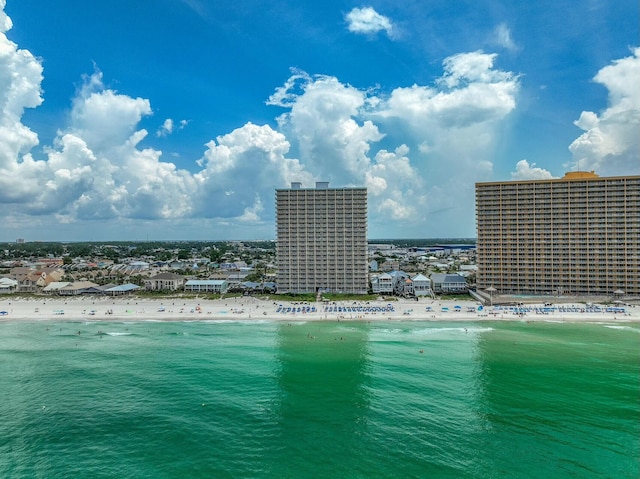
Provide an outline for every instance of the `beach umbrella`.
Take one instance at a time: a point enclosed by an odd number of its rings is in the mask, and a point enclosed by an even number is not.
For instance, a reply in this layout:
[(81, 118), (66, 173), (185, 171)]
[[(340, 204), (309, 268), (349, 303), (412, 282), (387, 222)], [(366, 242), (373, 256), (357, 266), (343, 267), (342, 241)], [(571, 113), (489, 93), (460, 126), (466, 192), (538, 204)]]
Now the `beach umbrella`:
[(622, 295), (626, 293), (623, 290), (619, 289), (614, 291), (614, 294), (618, 295)]

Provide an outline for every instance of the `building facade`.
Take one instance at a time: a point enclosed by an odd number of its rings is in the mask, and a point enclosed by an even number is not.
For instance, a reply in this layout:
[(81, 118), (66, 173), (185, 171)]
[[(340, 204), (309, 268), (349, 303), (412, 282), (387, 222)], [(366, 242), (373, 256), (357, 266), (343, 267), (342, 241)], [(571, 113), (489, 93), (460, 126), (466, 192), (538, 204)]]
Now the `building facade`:
[(592, 172), (572, 172), (559, 179), (481, 183), (476, 183), (477, 249), (477, 289), (493, 288), (501, 294), (640, 295), (640, 176), (614, 177), (600, 177)]
[(434, 293), (452, 293), (450, 294), (466, 293), (468, 289), (466, 278), (456, 273), (433, 273), (430, 277)]
[(144, 285), (147, 290), (170, 290), (174, 291), (182, 287), (185, 281), (184, 277), (180, 275), (172, 273), (161, 273), (144, 280)]
[(329, 188), (328, 183), (318, 182), (315, 188), (302, 188), (301, 183), (292, 183), (291, 189), (276, 189), (276, 206), (278, 293), (315, 293), (324, 291), (336, 293), (366, 294), (368, 289), (367, 236), (367, 188)]
[(225, 280), (187, 280), (184, 285), (184, 289), (186, 292), (199, 293), (215, 293), (219, 294), (223, 293), (227, 291), (228, 285)]

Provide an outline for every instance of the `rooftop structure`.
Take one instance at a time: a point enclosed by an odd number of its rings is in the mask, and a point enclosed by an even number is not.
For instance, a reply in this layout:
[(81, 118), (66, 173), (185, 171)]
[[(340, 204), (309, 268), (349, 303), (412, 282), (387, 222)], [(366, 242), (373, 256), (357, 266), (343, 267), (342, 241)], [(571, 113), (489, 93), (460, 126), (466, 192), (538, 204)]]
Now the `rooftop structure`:
[(612, 177), (600, 177), (592, 172), (572, 172), (559, 179), (476, 183), (478, 289), (491, 288), (501, 294), (584, 294), (589, 295), (640, 294), (640, 176)]
[(315, 188), (302, 188), (301, 183), (292, 183), (291, 189), (276, 189), (276, 201), (278, 293), (315, 293), (325, 291), (358, 294), (366, 294), (368, 289), (367, 238), (367, 188), (330, 188), (326, 182), (317, 182)]

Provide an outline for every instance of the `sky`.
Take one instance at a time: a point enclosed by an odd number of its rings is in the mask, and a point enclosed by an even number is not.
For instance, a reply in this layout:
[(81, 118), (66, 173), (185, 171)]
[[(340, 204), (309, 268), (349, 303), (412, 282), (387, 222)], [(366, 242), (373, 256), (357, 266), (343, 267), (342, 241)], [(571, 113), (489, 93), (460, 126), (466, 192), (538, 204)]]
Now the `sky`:
[(80, 2), (73, 0), (0, 0), (0, 241), (221, 240), (275, 240), (275, 190), (296, 181), (313, 188), (316, 181), (328, 181), (331, 187), (365, 186), (368, 190), (368, 238), (475, 238), (475, 182), (562, 177), (566, 171), (593, 170), (601, 176), (640, 175), (640, 41), (638, 0), (541, 0), (534, 2), (503, 0), (380, 0), (367, 2), (276, 0), (119, 0)]

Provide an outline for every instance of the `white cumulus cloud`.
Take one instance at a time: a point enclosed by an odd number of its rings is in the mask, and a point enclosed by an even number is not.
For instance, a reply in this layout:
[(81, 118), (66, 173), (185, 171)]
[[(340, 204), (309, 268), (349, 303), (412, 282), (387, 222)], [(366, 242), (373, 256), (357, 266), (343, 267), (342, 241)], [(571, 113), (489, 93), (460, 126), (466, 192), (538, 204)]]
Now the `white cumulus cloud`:
[[(266, 102), (283, 110), (276, 127), (247, 123), (208, 142), (190, 171), (166, 160), (161, 150), (148, 145), (155, 139), (184, 127), (188, 122), (166, 118), (152, 136), (140, 126), (143, 119), (154, 115), (150, 100), (123, 94), (105, 85), (100, 70), (86, 77), (73, 98), (67, 124), (58, 125), (58, 134), (51, 145), (45, 145), (40, 159), (32, 151), (38, 143), (37, 135), (20, 122), (25, 108), (36, 108), (42, 101), (42, 67), (38, 59), (0, 35), (0, 202), (10, 206), (1, 212), (9, 224), (20, 224), (25, 215), (44, 215), (69, 225), (86, 220), (152, 224), (158, 220), (165, 225), (200, 224), (212, 229), (259, 225), (272, 234), (274, 188), (287, 187), (294, 180), (312, 187), (315, 181), (329, 181), (332, 186), (368, 186), (371, 225), (379, 231), (401, 226), (407, 234), (423, 237), (439, 230), (439, 222), (459, 224), (461, 233), (473, 222), (473, 208), (460, 208), (460, 204), (473, 204), (474, 181), (490, 178), (496, 139), (516, 104), (519, 85), (518, 75), (496, 68), (497, 55), (481, 52), (463, 53), (444, 59), (442, 77), (429, 85), (408, 85), (388, 91), (356, 88), (331, 75), (312, 75), (296, 69)], [(351, 11), (350, 27), (357, 33), (393, 32), (391, 22), (368, 7)], [(592, 125), (601, 124), (601, 117), (585, 115)]]
[(528, 161), (523, 159), (519, 161), (516, 165), (516, 171), (511, 173), (512, 180), (529, 180), (552, 179), (553, 175), (549, 171), (542, 168), (536, 167), (534, 163), (529, 164)]
[(640, 48), (636, 47), (630, 56), (615, 61), (600, 70), (594, 78), (594, 81), (606, 87), (608, 91), (608, 107), (599, 114), (589, 111), (583, 111), (575, 124), (585, 132), (568, 147), (573, 156), (573, 167), (583, 170), (594, 170), (599, 174), (605, 176), (623, 174), (629, 174), (630, 170), (640, 174), (640, 90), (638, 83), (640, 76)]
[(93, 75), (85, 78), (83, 85), (74, 99), (69, 129), (85, 140), (90, 148), (94, 150), (104, 150), (125, 143), (134, 132), (142, 117), (152, 114), (150, 101), (142, 98), (133, 98), (104, 87), (102, 80), (102, 72), (96, 71)]
[[(159, 119), (150, 135), (140, 124), (154, 115), (151, 100), (124, 94), (106, 86), (99, 69), (84, 78), (71, 103), (68, 115), (55, 126), (58, 133), (50, 145), (39, 145), (38, 135), (22, 122), (26, 110), (38, 107), (43, 101), (43, 62), (6, 37), (13, 24), (4, 11), (6, 0), (0, 0), (0, 218), (4, 228), (51, 227), (64, 222), (71, 232), (86, 229), (86, 220), (132, 228), (142, 225), (157, 233), (168, 228), (181, 238), (201, 227), (222, 238), (229, 231), (250, 232), (252, 227), (262, 227), (266, 237), (273, 235), (274, 189), (299, 181), (311, 188), (315, 181), (329, 181), (332, 186), (366, 186), (369, 192), (370, 232), (400, 231), (419, 238), (435, 234), (446, 224), (449, 234), (467, 234), (474, 221), (474, 182), (490, 180), (500, 137), (510, 128), (511, 114), (517, 108), (520, 89), (519, 74), (499, 68), (497, 54), (480, 51), (458, 53), (442, 60), (442, 76), (429, 84), (405, 84), (392, 89), (356, 87), (335, 76), (310, 74), (296, 68), (265, 102), (280, 109), (276, 126), (247, 123), (206, 143), (200, 156), (182, 170), (152, 144), (188, 125), (188, 120)], [(628, 57), (613, 61), (595, 74), (594, 81), (608, 89), (608, 106), (600, 112), (583, 111), (574, 124), (583, 132), (570, 146), (574, 167), (596, 170), (601, 176), (640, 172), (640, 87), (640, 48), (634, 48)], [(397, 25), (370, 6), (352, 9), (343, 19), (352, 34), (397, 36)], [(511, 174), (512, 179), (552, 178), (550, 172), (522, 159)], [(519, 49), (507, 24), (498, 24), (488, 43), (510, 51)], [(199, 2), (184, 0), (192, 9)]]
[[(9, 30), (12, 26), (11, 19), (0, 9), (0, 168), (12, 168), (12, 163), (22, 155), (28, 153), (31, 148), (38, 144), (38, 135), (21, 123), (22, 117), (25, 109), (38, 107), (43, 102), (41, 85), (43, 69), (38, 60), (27, 50), (19, 49), (17, 45), (7, 38), (4, 32)], [(4, 0), (0, 0), (0, 7), (4, 8)]]
[(156, 132), (156, 137), (165, 137), (172, 134), (175, 131), (184, 129), (187, 125), (189, 123), (188, 120), (181, 120), (176, 124), (173, 119), (167, 118), (158, 129)]
[(265, 210), (264, 203), (273, 201), (274, 187), (286, 187), (293, 181), (301, 181), (311, 185), (313, 178), (298, 161), (287, 157), (290, 145), (284, 135), (267, 125), (258, 126), (250, 122), (228, 134), (222, 135), (206, 144), (208, 148), (198, 163), (203, 169), (194, 175), (198, 187), (193, 192), (194, 211), (197, 217), (205, 217), (238, 218), (245, 222), (253, 219), (257, 221), (261, 213)]
[(383, 15), (379, 14), (376, 10), (371, 7), (365, 7), (361, 8), (353, 8), (345, 17), (349, 31), (358, 34), (374, 34), (380, 31), (385, 31), (389, 36), (393, 36), (393, 25), (389, 18)]
[(174, 123), (172, 119), (171, 118), (167, 118), (163, 123), (156, 133), (156, 136), (161, 137), (163, 137), (169, 135), (173, 132), (174, 128)]
[(10, 18), (5, 14), (4, 9), (6, 6), (6, 0), (0, 0), (0, 33), (4, 33), (12, 28), (12, 22)]
[[(427, 205), (425, 189), (425, 184), (422, 177), (415, 167), (411, 165), (408, 155), (410, 149), (405, 145), (400, 145), (393, 153), (382, 149), (376, 155), (373, 163), (367, 174), (365, 185), (369, 188), (372, 198), (381, 197), (381, 201), (374, 201), (372, 206), (381, 216), (396, 220), (409, 220), (413, 222), (423, 222), (426, 218), (423, 210)], [(385, 188), (379, 188), (382, 184)]]

